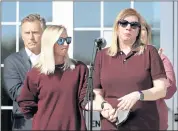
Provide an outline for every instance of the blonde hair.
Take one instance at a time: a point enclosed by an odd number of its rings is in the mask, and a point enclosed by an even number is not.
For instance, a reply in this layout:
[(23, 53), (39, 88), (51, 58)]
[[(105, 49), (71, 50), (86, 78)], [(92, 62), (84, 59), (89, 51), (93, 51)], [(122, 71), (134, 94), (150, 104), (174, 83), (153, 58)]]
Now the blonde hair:
[(46, 23), (45, 19), (38, 14), (29, 14), (29, 15), (22, 19), (21, 23), (21, 27), (25, 22), (30, 22), (39, 21), (41, 25), (42, 30), (44, 30), (46, 27)]
[(142, 27), (145, 27), (147, 34), (147, 39), (146, 43), (142, 40), (142, 43), (146, 44), (151, 44), (151, 38), (152, 40), (151, 33), (151, 27), (150, 26), (142, 16), (141, 23)]
[[(59, 38), (59, 36), (67, 29), (64, 26), (60, 25), (50, 25), (52, 26), (48, 26), (44, 31), (42, 35), (41, 44), (41, 50), (40, 57), (38, 63), (33, 67), (39, 68), (41, 73), (43, 73), (47, 75), (52, 74), (54, 73), (55, 69), (54, 51), (54, 45)], [(75, 67), (75, 60), (70, 59), (68, 55), (69, 54), (66, 54), (64, 62), (64, 67), (63, 69), (64, 71), (69, 68), (72, 69), (76, 68)]]
[[(120, 51), (119, 43), (119, 39), (117, 35), (118, 27), (118, 21), (123, 19), (128, 16), (136, 16), (138, 18), (138, 22), (142, 23), (141, 22), (141, 17), (139, 13), (134, 9), (130, 8), (129, 8), (122, 10), (118, 15), (116, 18), (115, 23), (114, 21), (113, 29), (112, 38), (111, 45), (108, 50), (107, 54), (110, 56), (114, 56), (116, 55), (118, 51)], [(141, 32), (141, 28), (140, 27), (138, 35), (134, 44), (133, 45), (133, 49), (134, 47), (137, 51), (138, 49), (138, 54), (137, 52), (138, 55), (143, 53), (144, 49), (145, 49), (145, 45), (141, 43), (140, 36)]]

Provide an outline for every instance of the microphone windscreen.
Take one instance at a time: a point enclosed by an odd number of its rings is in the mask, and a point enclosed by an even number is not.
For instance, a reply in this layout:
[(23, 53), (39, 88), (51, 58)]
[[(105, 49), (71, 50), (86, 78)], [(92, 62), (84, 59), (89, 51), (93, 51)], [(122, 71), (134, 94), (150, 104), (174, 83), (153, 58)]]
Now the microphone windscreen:
[(106, 45), (106, 40), (104, 38), (98, 37), (100, 38), (96, 38), (95, 41), (95, 45), (98, 47), (104, 48)]

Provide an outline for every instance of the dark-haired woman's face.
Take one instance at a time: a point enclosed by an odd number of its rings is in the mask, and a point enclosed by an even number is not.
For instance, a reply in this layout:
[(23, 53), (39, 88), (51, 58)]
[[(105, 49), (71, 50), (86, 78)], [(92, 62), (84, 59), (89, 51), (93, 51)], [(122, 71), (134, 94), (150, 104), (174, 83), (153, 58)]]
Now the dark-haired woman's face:
[(68, 42), (70, 38), (68, 36), (66, 31), (63, 31), (63, 32), (56, 43), (54, 45), (54, 54), (58, 56), (66, 56), (66, 54), (67, 54), (70, 42)]

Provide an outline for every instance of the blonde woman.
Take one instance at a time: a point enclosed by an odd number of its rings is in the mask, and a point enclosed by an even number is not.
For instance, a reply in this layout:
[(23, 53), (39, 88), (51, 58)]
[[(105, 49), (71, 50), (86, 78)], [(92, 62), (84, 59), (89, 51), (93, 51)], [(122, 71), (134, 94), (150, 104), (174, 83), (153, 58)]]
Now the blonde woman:
[[(129, 8), (121, 11), (118, 15), (114, 23), (113, 27), (112, 42), (110, 47), (102, 50), (97, 54), (95, 63), (94, 82), (94, 91), (95, 95), (94, 106), (93, 105), (94, 110), (101, 111), (101, 130), (142, 130), (146, 129), (151, 130), (159, 130), (159, 117), (157, 108), (156, 104), (156, 100), (165, 97), (166, 93), (166, 87), (164, 83), (166, 78), (166, 74), (161, 60), (157, 51), (153, 46), (141, 44), (140, 38), (141, 32), (141, 17), (137, 11), (133, 9)], [(123, 111), (131, 110), (127, 120), (118, 126), (116, 126), (117, 112), (121, 110), (125, 110)]]
[(73, 60), (68, 57), (68, 49), (71, 42), (71, 37), (68, 36), (66, 28), (62, 26), (53, 25), (46, 28), (42, 36), (41, 47), (41, 52), (40, 57), (38, 62), (27, 75), (22, 91), (18, 99), (18, 103), (24, 115), (27, 119), (33, 118), (32, 130), (86, 130), (85, 122), (82, 113), (82, 108), (81, 104), (83, 100), (86, 93), (86, 82), (88, 71), (86, 66), (82, 62)]
[[(169, 59), (164, 54), (160, 52), (160, 54), (159, 52), (162, 62), (163, 62), (166, 73), (167, 79), (166, 78), (167, 93), (165, 97), (158, 100), (157, 101), (157, 107), (159, 112), (160, 122), (160, 130), (167, 130), (168, 126), (168, 109), (166, 104), (164, 100), (165, 99), (169, 99), (173, 96), (177, 89), (176, 86), (176, 82), (175, 75), (172, 64), (171, 63)], [(142, 32), (141, 30), (142, 42), (145, 44), (151, 44), (151, 29), (147, 22), (143, 19), (142, 22)]]

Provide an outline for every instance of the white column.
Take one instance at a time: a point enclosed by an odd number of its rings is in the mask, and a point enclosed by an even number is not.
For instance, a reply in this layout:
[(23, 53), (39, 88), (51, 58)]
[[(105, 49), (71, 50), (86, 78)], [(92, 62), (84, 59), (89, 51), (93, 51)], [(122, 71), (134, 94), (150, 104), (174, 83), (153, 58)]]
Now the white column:
[(134, 8), (134, 0), (131, 0), (130, 7), (131, 8), (135, 9)]
[[(64, 25), (67, 29), (68, 35), (72, 37), (73, 38), (73, 1), (54, 1), (53, 4), (53, 20), (52, 24), (60, 25)], [(73, 58), (73, 39), (71, 44), (70, 43), (69, 52), (69, 57), (72, 58)]]
[(160, 17), (161, 21), (160, 26), (160, 48), (161, 46), (164, 50), (164, 52), (168, 57), (171, 61), (172, 63), (173, 61), (173, 27), (174, 29), (173, 24), (173, 2), (160, 2), (161, 7), (159, 8), (161, 9), (160, 12), (161, 12)]
[[(173, 39), (174, 34), (173, 27), (174, 29), (173, 16), (173, 1), (169, 1), (171, 2), (160, 2), (161, 5), (160, 9), (161, 14), (160, 19), (161, 19), (160, 28), (160, 47), (164, 49), (164, 54), (169, 58), (172, 63), (174, 63), (174, 56), (173, 58), (174, 52), (173, 54), (174, 49), (173, 45), (174, 41)], [(168, 122), (169, 127), (168, 130), (173, 130), (174, 126), (173, 122), (174, 116), (174, 98), (170, 98), (172, 99), (166, 100), (166, 103), (169, 108), (170, 109), (168, 113), (169, 113)]]

